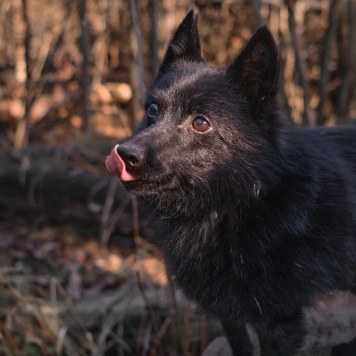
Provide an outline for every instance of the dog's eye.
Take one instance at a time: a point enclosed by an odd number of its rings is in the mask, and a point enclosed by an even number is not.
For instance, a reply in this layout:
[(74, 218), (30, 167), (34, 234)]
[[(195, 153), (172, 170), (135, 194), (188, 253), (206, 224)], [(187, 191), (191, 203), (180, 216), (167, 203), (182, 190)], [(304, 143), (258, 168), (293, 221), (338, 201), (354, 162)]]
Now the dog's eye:
[(147, 114), (148, 118), (152, 120), (153, 119), (155, 119), (158, 113), (158, 104), (155, 102), (150, 104), (147, 110)]
[(193, 128), (196, 130), (200, 132), (205, 132), (210, 128), (210, 124), (209, 123), (205, 118), (201, 116), (196, 116), (198, 117), (195, 117), (192, 123)]

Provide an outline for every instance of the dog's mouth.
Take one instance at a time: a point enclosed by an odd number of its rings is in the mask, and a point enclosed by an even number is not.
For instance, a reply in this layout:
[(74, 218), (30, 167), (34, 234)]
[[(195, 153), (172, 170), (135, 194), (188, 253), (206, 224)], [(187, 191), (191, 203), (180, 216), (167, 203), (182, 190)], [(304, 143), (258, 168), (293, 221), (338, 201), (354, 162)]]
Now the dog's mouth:
[(116, 145), (112, 150), (110, 154), (106, 159), (106, 167), (109, 172), (118, 176), (126, 188), (136, 194), (141, 195), (146, 195), (155, 194), (169, 187), (172, 177), (171, 175), (166, 175), (158, 177), (151, 177), (147, 178), (147, 175), (144, 176), (140, 174), (136, 173), (130, 171), (130, 168), (127, 168), (124, 160), (120, 156), (117, 151), (118, 145)]

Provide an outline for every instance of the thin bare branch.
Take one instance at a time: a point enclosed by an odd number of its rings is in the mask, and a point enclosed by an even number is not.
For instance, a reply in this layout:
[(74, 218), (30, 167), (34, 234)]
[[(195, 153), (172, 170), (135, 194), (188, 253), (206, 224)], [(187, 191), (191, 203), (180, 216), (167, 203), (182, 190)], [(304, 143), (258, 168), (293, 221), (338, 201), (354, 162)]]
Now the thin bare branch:
[(352, 80), (353, 64), (353, 60), (352, 53), (354, 45), (354, 33), (353, 29), (354, 25), (354, 7), (355, 5), (353, 0), (347, 0), (345, 8), (346, 12), (345, 16), (346, 20), (346, 34), (344, 40), (339, 43), (343, 43), (342, 47), (339, 54), (341, 84), (339, 91), (338, 100), (336, 109), (337, 115), (337, 121), (339, 124), (343, 124), (347, 123), (348, 119), (348, 115), (352, 98), (351, 93)]
[(89, 76), (88, 67), (90, 48), (90, 41), (87, 29), (86, 10), (86, 0), (79, 0), (78, 5), (78, 10), (80, 21), (81, 27), (80, 46), (82, 54), (82, 66), (81, 77), (82, 101), (83, 105), (82, 114), (83, 125), (82, 127), (85, 131), (88, 127), (88, 118), (89, 114), (88, 111), (88, 107), (90, 84), (90, 80)]
[(133, 105), (133, 115), (132, 119), (133, 127), (134, 129), (137, 125), (139, 120), (138, 109), (143, 106), (145, 85), (144, 76), (144, 65), (143, 52), (142, 37), (140, 28), (138, 8), (137, 5), (136, 0), (130, 0), (129, 5), (130, 5), (131, 25), (131, 40), (133, 60), (132, 71), (132, 84), (134, 91), (132, 107)]
[(155, 0), (149, 0), (149, 7), (151, 24), (150, 37), (150, 46), (151, 68), (151, 72), (152, 76), (156, 75), (158, 71), (159, 67), (158, 46), (157, 29), (158, 31), (157, 20), (157, 1)]

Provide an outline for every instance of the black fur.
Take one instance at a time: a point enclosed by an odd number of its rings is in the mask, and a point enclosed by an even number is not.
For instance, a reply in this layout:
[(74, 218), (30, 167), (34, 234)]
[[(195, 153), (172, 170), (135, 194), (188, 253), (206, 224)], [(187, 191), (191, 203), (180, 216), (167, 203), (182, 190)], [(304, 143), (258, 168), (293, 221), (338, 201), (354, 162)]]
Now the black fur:
[[(251, 348), (244, 326), (247, 322), (255, 327), (259, 335), (263, 355), (293, 355), (302, 344), (304, 333), (302, 308), (313, 304), (316, 298), (337, 289), (355, 291), (356, 197), (356, 127), (303, 129), (292, 126), (281, 115), (276, 98), (279, 66), (277, 48), (267, 27), (259, 29), (230, 67), (221, 69), (208, 65), (202, 57), (198, 36), (196, 11), (192, 9), (178, 29), (168, 49), (159, 74), (148, 91), (146, 110), (158, 109), (157, 113), (147, 114), (136, 134), (119, 146), (118, 151), (138, 180), (124, 183), (127, 189), (142, 197), (161, 214), (165, 231), (161, 246), (169, 271), (185, 294), (221, 319), (235, 355), (251, 355)], [(211, 125), (205, 133), (195, 130), (192, 124), (197, 116), (204, 117)]]

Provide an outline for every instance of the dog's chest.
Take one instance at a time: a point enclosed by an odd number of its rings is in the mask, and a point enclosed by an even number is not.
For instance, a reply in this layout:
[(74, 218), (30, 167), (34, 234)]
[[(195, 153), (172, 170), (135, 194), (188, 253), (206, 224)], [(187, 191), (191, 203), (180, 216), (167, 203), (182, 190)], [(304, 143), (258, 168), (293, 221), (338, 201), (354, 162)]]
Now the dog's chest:
[(264, 278), (262, 268), (259, 272), (251, 264), (245, 250), (238, 253), (219, 241), (219, 236), (212, 237), (207, 235), (203, 237), (191, 233), (189, 236), (172, 234), (169, 243), (165, 244), (163, 248), (166, 263), (172, 277), (188, 298), (192, 299), (217, 316), (225, 320), (238, 318), (246, 322), (259, 322), (263, 317), (264, 312), (262, 308), (266, 308), (266, 298), (261, 298), (262, 292), (271, 289), (267, 286), (273, 282), (269, 279)]

